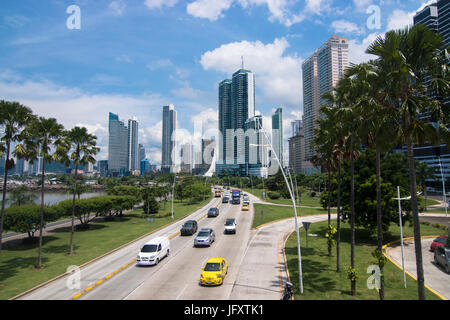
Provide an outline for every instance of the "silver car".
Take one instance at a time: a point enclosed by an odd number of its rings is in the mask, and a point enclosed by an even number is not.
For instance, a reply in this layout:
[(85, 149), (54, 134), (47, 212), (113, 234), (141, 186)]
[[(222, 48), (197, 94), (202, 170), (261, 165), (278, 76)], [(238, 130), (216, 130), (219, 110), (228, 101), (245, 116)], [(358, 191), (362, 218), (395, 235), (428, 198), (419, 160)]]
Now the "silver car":
[(202, 228), (198, 233), (195, 238), (194, 241), (194, 245), (195, 247), (200, 246), (211, 246), (211, 245), (215, 240), (215, 234), (212, 228)]

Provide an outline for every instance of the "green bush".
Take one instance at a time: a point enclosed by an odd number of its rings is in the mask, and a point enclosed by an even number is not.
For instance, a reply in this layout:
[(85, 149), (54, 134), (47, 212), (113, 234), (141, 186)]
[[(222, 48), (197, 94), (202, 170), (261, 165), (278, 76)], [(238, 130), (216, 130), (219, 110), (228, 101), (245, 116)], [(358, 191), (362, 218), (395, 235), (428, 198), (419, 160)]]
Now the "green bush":
[(268, 194), (267, 194), (269, 198), (275, 200), (280, 198), (281, 197), (280, 193), (279, 193), (275, 191), (269, 191)]

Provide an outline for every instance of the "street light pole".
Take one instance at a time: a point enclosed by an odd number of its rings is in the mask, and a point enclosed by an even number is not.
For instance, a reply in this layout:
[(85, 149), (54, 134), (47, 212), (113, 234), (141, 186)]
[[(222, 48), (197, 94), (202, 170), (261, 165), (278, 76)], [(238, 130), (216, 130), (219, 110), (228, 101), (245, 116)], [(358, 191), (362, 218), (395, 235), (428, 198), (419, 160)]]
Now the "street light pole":
[(296, 204), (295, 197), (291, 188), (289, 182), (283, 169), (283, 167), (271, 143), (267, 136), (265, 130), (261, 127), (263, 126), (259, 125), (260, 128), (263, 133), (266, 140), (270, 146), (281, 171), (290, 194), (293, 204), (295, 219), (295, 226), (297, 237), (298, 260), (299, 276), (299, 281), (300, 293), (303, 294), (303, 282), (302, 269), (301, 254), (300, 239), (298, 221), (297, 212), (297, 208)]
[(401, 200), (406, 200), (409, 198), (400, 198), (400, 187), (398, 186), (397, 188), (398, 198), (394, 198), (394, 200), (398, 200), (399, 212), (400, 233), (401, 243), (401, 250), (402, 264), (403, 274), (404, 288), (406, 288), (406, 279), (404, 263), (404, 253), (403, 234), (402, 221), (402, 217)]
[(448, 214), (447, 207), (448, 205), (446, 197), (445, 182), (442, 169), (441, 161), (440, 156), (438, 157), (440, 169), (441, 174), (441, 178), (443, 187), (443, 195), (444, 205), (446, 216), (447, 218)]

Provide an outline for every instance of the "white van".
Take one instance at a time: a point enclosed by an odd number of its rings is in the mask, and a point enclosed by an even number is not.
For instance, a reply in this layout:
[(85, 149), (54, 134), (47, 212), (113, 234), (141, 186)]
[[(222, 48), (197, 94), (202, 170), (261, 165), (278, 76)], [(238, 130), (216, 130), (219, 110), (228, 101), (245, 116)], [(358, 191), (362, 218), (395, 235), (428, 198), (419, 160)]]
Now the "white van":
[(157, 237), (152, 239), (143, 246), (138, 254), (137, 259), (137, 265), (156, 265), (165, 257), (169, 255), (170, 249), (170, 243), (168, 237)]

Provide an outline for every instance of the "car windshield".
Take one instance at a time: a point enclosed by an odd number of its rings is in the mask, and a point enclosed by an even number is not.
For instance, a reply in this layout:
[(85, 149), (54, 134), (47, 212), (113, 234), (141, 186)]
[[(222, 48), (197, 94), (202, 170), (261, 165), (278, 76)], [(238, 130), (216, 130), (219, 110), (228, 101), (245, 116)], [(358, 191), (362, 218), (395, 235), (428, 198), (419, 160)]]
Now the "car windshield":
[(217, 210), (215, 208), (211, 208), (210, 207), (209, 212), (214, 212)]
[(157, 245), (155, 244), (152, 244), (148, 245), (144, 245), (141, 250), (141, 252), (149, 253), (150, 252), (156, 252), (157, 250)]
[(436, 237), (435, 242), (442, 243), (446, 243), (447, 241), (447, 239), (445, 238), (437, 238)]
[(186, 222), (184, 225), (185, 228), (189, 228), (193, 226), (193, 222)]
[(205, 237), (209, 236), (209, 232), (207, 231), (200, 231), (198, 234), (199, 237)]
[(207, 263), (204, 269), (204, 271), (220, 271), (220, 263)]
[(446, 250), (445, 253), (448, 260), (450, 260), (450, 250)]
[(225, 225), (228, 226), (230, 226), (234, 224), (234, 220), (227, 220)]

